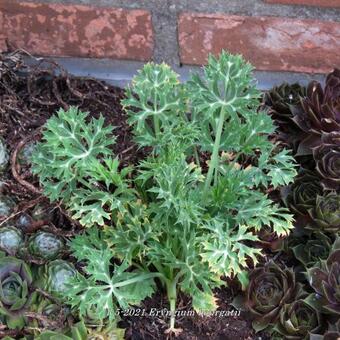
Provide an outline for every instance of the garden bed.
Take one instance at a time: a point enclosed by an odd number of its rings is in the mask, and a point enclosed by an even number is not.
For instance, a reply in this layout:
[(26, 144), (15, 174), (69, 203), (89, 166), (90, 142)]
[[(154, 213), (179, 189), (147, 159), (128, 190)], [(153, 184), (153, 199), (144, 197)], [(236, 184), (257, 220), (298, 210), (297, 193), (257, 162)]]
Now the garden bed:
[[(1, 109), (1, 134), (9, 147), (9, 154), (13, 154), (19, 144), (25, 144), (40, 137), (41, 126), (61, 107), (65, 109), (74, 104), (97, 119), (100, 113), (105, 117), (106, 124), (111, 124), (116, 127), (117, 144), (114, 152), (127, 164), (133, 164), (138, 160), (144, 158), (144, 152), (138, 150), (132, 139), (132, 135), (120, 102), (124, 97), (124, 90), (95, 79), (74, 77), (61, 68), (58, 64), (44, 60), (35, 65), (30, 67), (25, 64), (20, 53), (3, 56), (1, 94), (2, 98)], [(38, 193), (39, 186), (35, 178), (27, 172), (23, 171), (14, 177), (10, 168), (3, 176), (2, 189), (4, 193), (15, 197), (18, 205), (13, 214), (32, 211), (38, 200), (45, 208), (57, 209), (51, 222), (52, 228), (47, 230), (66, 237), (73, 236), (83, 230), (75, 222), (70, 220), (64, 211), (54, 205), (50, 205), (48, 201)], [(184, 329), (184, 334), (178, 339), (196, 339), (202, 336), (208, 336), (214, 339), (231, 339), (235, 337), (242, 339), (254, 339), (254, 334), (249, 317), (245, 312), (239, 316), (223, 317), (195, 317), (191, 316), (178, 318), (178, 326)], [(164, 332), (167, 328), (168, 318), (165, 313), (168, 308), (167, 300), (159, 294), (149, 299), (140, 308), (149, 313), (152, 307), (158, 310), (159, 315), (141, 317), (125, 316), (121, 322), (122, 327), (126, 328), (126, 339), (160, 339), (165, 337)], [(234, 292), (230, 289), (219, 292), (221, 303), (220, 310), (233, 310), (230, 304), (235, 293), (239, 292), (239, 286)], [(190, 310), (190, 301), (184, 295), (179, 303), (180, 308)], [(36, 221), (29, 233), (37, 231), (45, 221)], [(22, 180), (33, 185), (33, 190), (22, 184)], [(17, 331), (5, 331), (1, 334), (12, 334)], [(66, 254), (63, 258), (73, 260)], [(37, 263), (33, 258), (31, 263)]]
[[(80, 110), (90, 113), (87, 119), (104, 117), (105, 126), (115, 126), (114, 134), (117, 142), (110, 149), (120, 160), (120, 169), (130, 165), (136, 165), (152, 153), (149, 147), (141, 147), (134, 142), (133, 133), (128, 121), (128, 114), (123, 109), (121, 101), (125, 98), (124, 90), (94, 79), (74, 77), (53, 62), (42, 60), (30, 67), (24, 64), (21, 53), (13, 53), (0, 55), (0, 132), (10, 157), (10, 164), (0, 176), (1, 182), (0, 191), (1, 195), (13, 198), (15, 204), (9, 213), (0, 214), (0, 226), (5, 227), (16, 225), (23, 233), (26, 241), (38, 232), (43, 231), (53, 234), (65, 242), (83, 233), (84, 228), (77, 220), (70, 218), (70, 214), (61, 202), (51, 203), (42, 193), (37, 176), (33, 176), (30, 170), (30, 160), (25, 155), (26, 146), (41, 140), (43, 130), (41, 126), (61, 108), (66, 111), (76, 105)], [(243, 302), (243, 311), (237, 312), (234, 299), (243, 296), (241, 284), (230, 278), (224, 278), (229, 285), (214, 290), (218, 308), (221, 313), (214, 316), (200, 315), (193, 311), (191, 300), (186, 294), (180, 293), (177, 300), (176, 332), (167, 333), (170, 316), (165, 315), (169, 310), (169, 303), (158, 281), (156, 293), (144, 300), (140, 306), (120, 312), (120, 320), (117, 327), (124, 330), (124, 339), (166, 339), (171, 338), (186, 339), (271, 339), (266, 330), (256, 333), (252, 326), (255, 315), (245, 308), (249, 302)], [(339, 163), (334, 162), (332, 170), (333, 178), (316, 171), (315, 161), (311, 155), (307, 153), (295, 159), (327, 186), (332, 185), (331, 189), (317, 188), (307, 202), (300, 202), (309, 191), (292, 197), (291, 190), (285, 195), (280, 187), (269, 187), (267, 193), (274, 202), (284, 206), (285, 197), (287, 205), (296, 216), (297, 229), (306, 223), (306, 211), (314, 208), (317, 194), (321, 196), (330, 191), (336, 196), (339, 184)], [(36, 330), (61, 331), (80, 321), (77, 313), (70, 313), (65, 303), (59, 301), (51, 314), (41, 309), (26, 309), (26, 325), (17, 329), (8, 329), (4, 319), (0, 331), (0, 337), (9, 336), (16, 338), (32, 334)], [(290, 87), (286, 93), (284, 87), (266, 96), (263, 105), (270, 108), (272, 116), (279, 126), (278, 132), (269, 136), (273, 142), (280, 141), (296, 150), (299, 142), (286, 135), (295, 136), (300, 133), (298, 128), (291, 129), (289, 106), (282, 102), (288, 98), (296, 99), (297, 94), (302, 97), (306, 95), (301, 87), (296, 87), (296, 94)], [(287, 248), (287, 241), (276, 237), (272, 232), (261, 232), (260, 240), (264, 256), (260, 258), (260, 267), (265, 266), (272, 260), (283, 267), (287, 266), (295, 268), (297, 280), (312, 294), (313, 288), (309, 287), (302, 273), (301, 262)], [(326, 242), (334, 243), (339, 231), (340, 225), (339, 215), (322, 230), (326, 235)], [(47, 266), (50, 260), (28, 252), (21, 256), (28, 265), (35, 268)], [(58, 254), (58, 258), (73, 263), (76, 269), (82, 271), (83, 261), (78, 261), (67, 246)], [(314, 235), (297, 233), (294, 237), (289, 238), (294, 246), (313, 240)], [(338, 319), (325, 313), (322, 324), (313, 327), (322, 334), (327, 330), (327, 321), (334, 325)], [(38, 288), (37, 293), (53, 304), (56, 298), (48, 290)], [(199, 163), (203, 169), (207, 168), (208, 152), (198, 152)], [(241, 167), (251, 167), (254, 161), (248, 157), (241, 157)], [(340, 108), (340, 85), (338, 85), (338, 106), (334, 108), (339, 116)], [(334, 208), (335, 214), (340, 212), (338, 199), (338, 206)], [(326, 252), (321, 257), (325, 260), (329, 254)], [(289, 304), (299, 299), (296, 295), (295, 300), (290, 299)], [(336, 271), (334, 279), (340, 281)], [(192, 310), (193, 315), (184, 315)], [(296, 340), (305, 338), (297, 335)], [(277, 97), (277, 93), (287, 97)], [(251, 261), (248, 267), (253, 268)]]

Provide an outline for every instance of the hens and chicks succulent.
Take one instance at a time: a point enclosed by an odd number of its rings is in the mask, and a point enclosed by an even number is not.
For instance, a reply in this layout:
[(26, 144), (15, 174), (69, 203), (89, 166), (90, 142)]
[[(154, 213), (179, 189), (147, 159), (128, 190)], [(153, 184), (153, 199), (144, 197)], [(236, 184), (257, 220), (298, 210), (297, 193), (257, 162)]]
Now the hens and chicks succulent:
[(264, 97), (264, 104), (278, 127), (274, 137), (293, 149), (295, 158), (300, 165), (299, 173), (292, 185), (281, 188), (281, 199), (295, 216), (295, 230), (285, 241), (280, 250), (294, 265), (288, 268), (282, 263), (271, 261), (256, 268), (251, 272), (249, 285), (244, 296), (235, 299), (234, 305), (239, 307), (241, 301), (253, 317), (253, 326), (258, 331), (265, 329), (270, 331), (273, 339), (311, 339), (315, 340), (340, 338), (340, 177), (340, 70), (335, 70), (327, 76), (324, 88), (319, 82), (313, 81), (305, 88), (297, 84), (284, 84), (269, 91)]

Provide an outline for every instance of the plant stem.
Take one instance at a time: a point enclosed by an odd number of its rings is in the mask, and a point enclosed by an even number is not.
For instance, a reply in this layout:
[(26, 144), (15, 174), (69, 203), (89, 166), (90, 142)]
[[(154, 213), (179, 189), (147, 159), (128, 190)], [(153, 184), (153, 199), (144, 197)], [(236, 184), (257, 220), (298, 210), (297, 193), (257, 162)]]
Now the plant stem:
[(219, 150), (222, 132), (225, 118), (225, 112), (223, 108), (221, 108), (221, 110), (217, 128), (215, 141), (214, 143), (213, 152), (210, 160), (208, 173), (207, 176), (205, 183), (204, 190), (204, 194), (206, 194), (209, 187), (211, 183), (213, 174), (214, 174), (214, 171), (217, 171), (217, 167), (219, 162)]
[(159, 119), (158, 115), (156, 113), (158, 109), (157, 98), (157, 92), (158, 91), (154, 90), (154, 103), (153, 101), (154, 113), (153, 120), (154, 124), (155, 138), (157, 139), (159, 135), (160, 132)]
[(167, 293), (170, 305), (170, 311), (171, 315), (170, 320), (170, 330), (176, 329), (175, 328), (175, 314), (176, 310), (177, 290), (176, 291), (177, 284), (177, 280), (175, 279), (167, 285)]
[(157, 115), (154, 115), (153, 119), (154, 123), (155, 136), (157, 139), (158, 135), (159, 137), (160, 131), (159, 119)]
[(197, 165), (200, 167), (200, 161), (196, 145), (192, 148), (194, 148), (194, 154)]
[(148, 273), (146, 274), (137, 276), (137, 277), (131, 279), (116, 283), (117, 284), (112, 285), (112, 288), (116, 288), (124, 286), (137, 282), (146, 280), (151, 278), (155, 278), (157, 277), (163, 279), (164, 277), (164, 275), (160, 273)]

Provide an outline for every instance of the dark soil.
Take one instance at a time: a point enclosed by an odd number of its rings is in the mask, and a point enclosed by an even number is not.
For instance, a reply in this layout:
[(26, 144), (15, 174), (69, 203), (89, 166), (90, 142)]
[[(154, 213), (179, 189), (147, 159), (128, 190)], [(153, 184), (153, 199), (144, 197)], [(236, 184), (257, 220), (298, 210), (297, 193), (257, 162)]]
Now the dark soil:
[[(29, 67), (23, 63), (20, 51), (5, 55), (0, 55), (0, 134), (5, 140), (10, 149), (12, 160), (11, 168), (4, 178), (0, 178), (0, 191), (17, 197), (18, 205), (11, 219), (16, 218), (31, 210), (35, 205), (43, 203), (47, 209), (53, 208), (53, 218), (49, 221), (35, 221), (24, 232), (31, 233), (47, 224), (50, 231), (67, 237), (78, 233), (81, 229), (77, 223), (71, 220), (59, 205), (51, 207), (47, 201), (41, 194), (37, 181), (31, 174), (28, 168), (18, 166), (17, 154), (26, 143), (40, 138), (41, 128), (48, 118), (61, 108), (66, 109), (71, 105), (75, 105), (95, 117), (103, 115), (107, 124), (111, 124), (116, 127), (115, 132), (117, 142), (113, 150), (119, 157), (124, 164), (134, 163), (145, 156), (145, 150), (138, 151), (132, 140), (131, 132), (126, 121), (126, 116), (122, 109), (120, 102), (124, 95), (123, 90), (94, 79), (71, 76), (58, 65), (52, 62), (41, 60), (35, 67)], [(267, 339), (266, 335), (255, 336), (249, 317), (246, 313), (237, 314), (234, 310), (234, 315), (214, 317), (196, 315), (192, 316), (178, 316), (176, 320), (176, 327), (182, 329), (176, 338), (182, 340), (205, 339)], [(119, 326), (126, 328), (126, 338), (135, 340), (142, 339), (169, 339), (175, 336), (166, 334), (168, 323), (168, 317), (160, 315), (161, 311), (168, 308), (167, 301), (161, 293), (157, 293), (153, 298), (147, 299), (141, 308), (144, 316), (123, 316)], [(239, 287), (222, 289), (216, 292), (220, 311), (233, 310), (230, 304), (234, 296), (239, 293)], [(178, 303), (178, 310), (191, 311), (190, 300), (185, 296), (180, 296)], [(159, 316), (149, 315), (152, 308), (159, 312)], [(0, 225), (7, 221), (0, 218)], [(64, 258), (68, 258), (69, 254), (65, 254)], [(34, 258), (27, 261), (35, 262)]]
[(203, 316), (193, 312), (190, 301), (186, 296), (180, 296), (177, 308), (176, 327), (179, 330), (177, 336), (167, 334), (167, 330), (170, 318), (166, 316), (169, 308), (166, 297), (159, 293), (155, 294), (152, 298), (146, 300), (140, 308), (127, 312), (132, 316), (125, 316), (118, 326), (126, 328), (126, 339), (133, 340), (171, 339), (188, 340), (199, 340), (203, 339), (222, 340), (251, 339), (266, 340), (271, 338), (266, 334), (262, 333), (256, 335), (252, 329), (250, 320), (246, 312), (239, 312), (229, 304), (240, 291), (226, 288), (216, 291), (216, 295), (219, 315), (211, 316), (207, 315)]

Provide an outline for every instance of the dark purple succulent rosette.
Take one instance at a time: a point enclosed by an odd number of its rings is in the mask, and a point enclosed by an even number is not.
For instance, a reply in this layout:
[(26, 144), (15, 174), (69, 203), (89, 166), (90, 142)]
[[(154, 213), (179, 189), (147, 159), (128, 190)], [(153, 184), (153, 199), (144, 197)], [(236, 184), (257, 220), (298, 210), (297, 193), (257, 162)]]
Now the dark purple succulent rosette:
[(306, 227), (312, 230), (318, 230), (326, 232), (335, 233), (340, 232), (340, 194), (334, 192), (330, 192), (322, 196), (317, 196), (316, 200), (316, 204), (314, 208), (308, 211), (312, 220), (312, 224)]
[(323, 190), (320, 184), (320, 178), (314, 172), (307, 170), (302, 170), (296, 178), (291, 186), (285, 188), (282, 192), (282, 196), (286, 204), (295, 214), (300, 215), (308, 215), (308, 210), (315, 206), (316, 196), (322, 194)]
[(320, 144), (321, 138), (321, 134), (324, 132), (340, 131), (340, 93), (339, 89), (340, 85), (340, 70), (336, 69), (327, 76), (324, 90), (319, 82), (313, 81), (308, 85), (306, 97), (301, 100), (301, 110), (297, 110), (293, 120), (296, 124), (304, 133), (301, 134), (300, 144), (298, 148), (297, 155), (305, 155), (312, 154), (312, 149)]
[(311, 267), (315, 265), (318, 261), (322, 260), (326, 260), (332, 248), (332, 243), (331, 238), (323, 233), (318, 232), (316, 233), (312, 233), (307, 240), (301, 241), (296, 244), (292, 249), (294, 255), (297, 260), (303, 264), (306, 269)]
[(301, 284), (296, 282), (294, 271), (290, 268), (281, 269), (278, 265), (273, 262), (270, 262), (262, 267), (256, 268), (250, 273), (249, 281), (250, 281), (246, 291), (246, 299), (245, 303), (248, 310), (254, 317), (253, 328), (257, 331), (261, 331), (277, 321), (281, 309), (284, 304), (290, 303), (299, 297), (302, 293)]
[(322, 183), (323, 187), (327, 190), (339, 190), (340, 186), (340, 131), (338, 132), (326, 133), (322, 134), (321, 139), (321, 144), (313, 149), (313, 156), (315, 160), (316, 164), (316, 169), (323, 178)]
[(295, 179), (293, 184), (288, 186), (281, 189), (281, 195), (282, 199), (287, 207), (294, 213), (296, 222), (295, 226), (301, 229), (307, 225), (312, 223), (309, 211), (314, 208), (316, 204), (316, 200), (317, 196), (323, 194), (323, 189), (320, 183), (321, 179), (316, 172), (310, 171), (311, 170), (302, 169), (299, 174)]
[(308, 270), (307, 273), (310, 285), (314, 289), (316, 293), (321, 299), (319, 302), (323, 308), (325, 312), (331, 314), (336, 315), (340, 318), (340, 248), (331, 253), (327, 260), (320, 265), (320, 267), (315, 267)]
[(297, 83), (293, 84), (284, 83), (281, 85), (273, 88), (269, 91), (265, 93), (263, 107), (264, 109), (268, 108), (268, 112), (277, 126), (276, 132), (278, 139), (295, 150), (295, 141), (299, 139), (298, 135), (300, 134), (300, 128), (293, 123), (292, 122), (295, 112), (298, 108), (301, 110), (300, 98), (306, 96), (306, 88)]
[(274, 329), (278, 333), (282, 335), (284, 339), (301, 340), (310, 340), (310, 333), (317, 333), (323, 330), (324, 327), (322, 317), (320, 312), (306, 301), (301, 299), (295, 301), (290, 304), (286, 304), (282, 309), (280, 313), (279, 319)]
[(336, 107), (340, 108), (340, 69), (335, 69), (327, 76), (326, 80), (325, 95), (325, 101), (334, 103)]
[(258, 243), (259, 243), (261, 247), (268, 249), (269, 249), (273, 252), (283, 251), (285, 244), (285, 238), (283, 237), (278, 237), (278, 235), (268, 226), (266, 226), (262, 228), (262, 229), (258, 231), (257, 235), (259, 239)]

